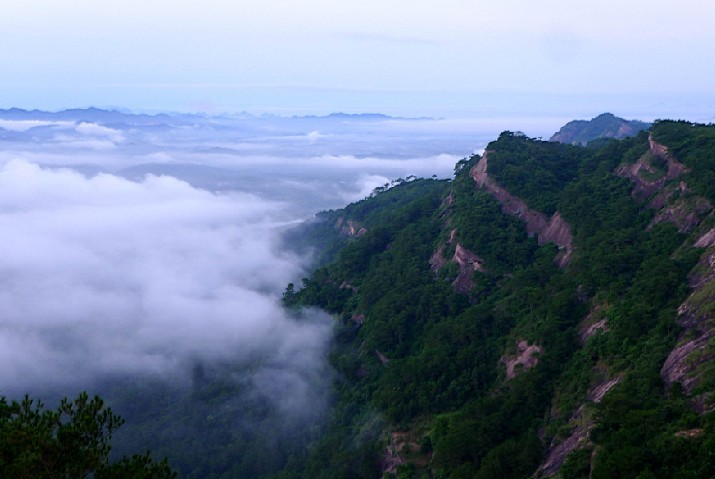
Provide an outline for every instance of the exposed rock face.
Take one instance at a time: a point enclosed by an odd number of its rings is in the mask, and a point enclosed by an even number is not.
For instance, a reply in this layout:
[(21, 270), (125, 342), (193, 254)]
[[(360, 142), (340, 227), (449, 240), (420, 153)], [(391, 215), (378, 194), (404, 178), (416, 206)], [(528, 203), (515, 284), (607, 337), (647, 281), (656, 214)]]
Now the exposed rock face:
[[(677, 178), (688, 171), (687, 167), (672, 156), (669, 152), (667, 147), (656, 142), (651, 135), (649, 139), (649, 152), (632, 165), (624, 164), (618, 167), (616, 172), (619, 176), (626, 177), (634, 183), (633, 196), (637, 199), (643, 201), (651, 197), (647, 207), (658, 210), (649, 228), (656, 224), (667, 222), (674, 223), (680, 232), (690, 232), (700, 223), (702, 219), (713, 207), (707, 199), (696, 195), (689, 189), (684, 181), (680, 181), (678, 185), (665, 186), (667, 182)], [(652, 163), (653, 157), (666, 161), (668, 171), (659, 173)]]
[(367, 229), (352, 221), (348, 221), (348, 235), (351, 236), (359, 238), (360, 237), (364, 235), (367, 231)]
[(587, 398), (595, 403), (598, 403), (602, 401), (603, 397), (619, 383), (621, 379), (620, 376), (612, 379), (605, 382), (599, 384), (592, 388), (590, 392), (588, 393)]
[[(671, 351), (661, 370), (661, 376), (665, 382), (666, 388), (676, 382), (680, 382), (686, 394), (691, 394), (700, 381), (699, 372), (700, 368), (715, 361), (715, 349), (711, 344), (715, 336), (715, 273), (715, 248), (710, 246), (693, 271), (689, 279), (693, 292), (678, 309), (678, 322), (685, 328), (680, 337), (678, 346)], [(696, 244), (701, 243), (701, 247), (711, 244), (714, 235), (711, 230), (700, 238)], [(701, 408), (705, 408), (706, 398), (696, 398)]]
[(696, 241), (694, 245), (696, 247), (704, 248), (709, 247), (715, 245), (715, 228), (711, 228), (710, 230)]
[(388, 443), (386, 446), (386, 451), (382, 461), (382, 470), (383, 474), (388, 473), (396, 475), (398, 466), (402, 465), (407, 463), (409, 457), (409, 462), (419, 467), (424, 467), (428, 465), (431, 458), (431, 454), (424, 454), (420, 453), (420, 446), (417, 441), (416, 431), (391, 431), (388, 436)]
[(609, 113), (605, 113), (596, 117), (589, 121), (581, 120), (575, 120), (570, 122), (565, 125), (555, 134), (549, 140), (563, 143), (577, 145), (585, 145), (590, 141), (599, 138), (611, 138), (622, 139), (630, 136), (634, 136), (640, 131), (649, 128), (651, 124), (635, 120), (629, 121), (615, 116)]
[(530, 369), (538, 365), (538, 355), (542, 350), (542, 348), (536, 345), (529, 345), (526, 340), (522, 340), (517, 344), (518, 352), (516, 356), (504, 357), (499, 361), (505, 365), (506, 371), (507, 379), (511, 379), (515, 377), (518, 371), (517, 366), (519, 366), (524, 370)]
[(669, 156), (669, 152), (667, 147), (663, 145), (659, 144), (653, 139), (651, 134), (649, 137), (649, 145), (651, 153), (656, 156), (665, 157)]
[(443, 253), (444, 247), (440, 246), (434, 252), (430, 258), (429, 262), (431, 271), (436, 272), (444, 266), (448, 261), (443, 257)]
[(485, 272), (483, 260), (473, 253), (458, 243), (452, 260), (459, 265), (459, 272), (457, 277), (452, 284), (456, 291), (463, 294), (467, 294), (471, 291), (473, 284), (473, 275), (475, 271)]
[(386, 356), (376, 349), (375, 351), (376, 355), (380, 361), (383, 365), (388, 365), (390, 361)]
[(696, 429), (685, 430), (676, 432), (673, 436), (681, 438), (691, 439), (699, 437), (704, 433), (704, 429), (700, 428), (694, 428)]
[(358, 238), (362, 236), (367, 233), (367, 229), (363, 227), (358, 223), (352, 220), (345, 221), (344, 217), (339, 217), (336, 223), (335, 228), (340, 230), (342, 234), (349, 237), (353, 237)]
[[(471, 251), (466, 248), (457, 242), (454, 254), (450, 261), (457, 264), (459, 268), (457, 276), (452, 283), (453, 287), (458, 293), (465, 294), (469, 294), (473, 285), (473, 275), (476, 270), (485, 273), (484, 260)], [(447, 264), (448, 260), (444, 258), (444, 245), (440, 245), (431, 256), (429, 262), (431, 271), (436, 272)], [(452, 228), (446, 245), (451, 245), (456, 242), (457, 230)]]
[(451, 191), (450, 193), (442, 202), (440, 206), (441, 209), (445, 209), (450, 207), (453, 206), (455, 198), (454, 199), (454, 195)]
[(601, 320), (591, 325), (585, 330), (584, 335), (586, 339), (592, 336), (598, 331), (608, 332), (608, 327), (605, 319), (601, 319)]
[[(546, 457), (537, 472), (536, 477), (549, 477), (554, 475), (558, 472), (565, 461), (566, 457), (573, 451), (586, 446), (589, 442), (589, 436), (592, 425), (586, 426), (577, 426), (569, 437), (557, 444), (553, 444), (547, 452)], [(579, 409), (579, 419), (581, 409)]]
[(581, 323), (579, 329), (579, 343), (583, 346), (589, 338), (593, 336), (597, 331), (608, 332), (608, 327), (606, 318), (604, 316), (604, 312), (607, 308), (607, 305), (603, 304), (595, 304), (591, 310)]
[(545, 229), (541, 231), (537, 232), (538, 236), (538, 241), (540, 245), (550, 242), (556, 244), (561, 250), (555, 259), (560, 267), (565, 267), (570, 261), (573, 249), (573, 238), (568, 224), (557, 211), (551, 218)]
[(656, 169), (651, 165), (650, 158), (646, 155), (642, 156), (637, 162), (631, 165), (625, 164), (618, 167), (616, 171), (617, 175), (628, 178), (635, 184), (633, 191), (633, 195), (640, 200), (644, 200), (650, 197), (655, 193), (663, 189), (667, 181), (675, 179), (688, 170), (686, 167), (675, 159), (668, 151), (667, 147), (657, 143), (650, 135), (649, 139), (650, 155), (663, 159), (667, 162), (667, 172), (659, 178), (650, 180), (643, 175), (641, 171), (652, 174), (656, 174)]
[(591, 324), (580, 332), (579, 338), (582, 345), (591, 337), (598, 331), (608, 332), (608, 328), (607, 324), (606, 319), (601, 319), (595, 323)]
[(702, 364), (707, 360), (712, 360), (713, 356), (707, 357), (702, 356), (700, 361), (695, 363), (687, 359), (696, 352), (700, 352), (704, 350), (713, 336), (712, 331), (710, 331), (693, 340), (688, 341), (675, 348), (669, 355), (662, 368), (661, 374), (665, 382), (668, 386), (675, 382), (680, 382), (687, 393), (690, 393), (698, 383), (698, 378), (688, 374), (694, 371), (696, 367)]
[(668, 222), (672, 223), (677, 227), (679, 232), (690, 232), (701, 222), (701, 218), (713, 208), (710, 202), (704, 197), (693, 196), (689, 198), (682, 198), (657, 212), (652, 224)]
[(385, 454), (383, 457), (381, 467), (383, 474), (386, 473), (396, 475), (398, 466), (405, 464), (404, 459), (400, 456), (399, 451), (393, 444), (387, 444)]
[(685, 183), (686, 182), (681, 181), (676, 188), (664, 189), (652, 198), (648, 205), (649, 208), (656, 210), (658, 210), (662, 208), (671, 201), (671, 199), (676, 192), (683, 193), (691, 192), (690, 191)]
[(668, 164), (668, 170), (665, 177), (667, 181), (674, 179), (688, 171), (687, 167), (683, 164), (677, 161), (669, 152), (667, 147), (656, 142), (650, 134), (649, 139), (649, 146), (651, 154), (658, 157), (666, 159)]
[(569, 262), (573, 251), (573, 237), (569, 225), (561, 216), (558, 211), (550, 218), (538, 211), (530, 209), (523, 200), (510, 194), (507, 190), (499, 185), (487, 174), (488, 158), (488, 152), (485, 151), (484, 155), (472, 170), (471, 174), (478, 187), (486, 189), (501, 205), (503, 212), (519, 217), (525, 224), (528, 235), (537, 235), (538, 244), (555, 243), (561, 250), (555, 260), (561, 267), (565, 267)]
[[(537, 470), (536, 477), (549, 477), (554, 475), (558, 472), (568, 456), (573, 451), (585, 447), (590, 444), (590, 433), (595, 424), (593, 420), (585, 421), (583, 420), (584, 405), (581, 405), (574, 413), (568, 422), (574, 426), (571, 435), (559, 443), (556, 438), (552, 442), (547, 452), (544, 460)], [(597, 403), (601, 402), (604, 396), (620, 382), (621, 378), (617, 377), (594, 385), (587, 395), (588, 400)]]

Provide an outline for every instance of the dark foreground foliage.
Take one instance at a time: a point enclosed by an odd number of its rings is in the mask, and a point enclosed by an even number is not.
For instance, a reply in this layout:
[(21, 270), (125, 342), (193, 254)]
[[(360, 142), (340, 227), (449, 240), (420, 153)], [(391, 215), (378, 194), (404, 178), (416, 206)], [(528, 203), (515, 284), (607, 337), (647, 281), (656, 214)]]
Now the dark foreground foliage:
[(113, 462), (109, 461), (110, 441), (113, 433), (123, 424), (123, 420), (106, 407), (99, 397), (90, 398), (85, 392), (73, 400), (63, 399), (56, 410), (46, 410), (42, 403), (26, 397), (21, 401), (8, 402), (5, 398), (0, 398), (0, 477), (13, 478), (59, 478), (76, 479), (80, 478), (113, 479), (127, 478), (136, 479), (159, 479), (176, 477), (166, 462), (154, 462), (148, 454), (125, 457)]

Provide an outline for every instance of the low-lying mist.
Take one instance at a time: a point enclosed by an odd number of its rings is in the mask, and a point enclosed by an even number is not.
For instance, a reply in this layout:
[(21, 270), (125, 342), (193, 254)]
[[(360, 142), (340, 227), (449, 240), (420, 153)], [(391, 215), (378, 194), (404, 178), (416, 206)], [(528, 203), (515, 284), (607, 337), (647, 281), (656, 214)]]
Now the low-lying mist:
[(332, 332), (332, 320), (322, 311), (287, 312), (280, 303), (286, 284), (301, 280), (311, 259), (286, 250), (281, 236), (286, 227), (327, 208), (335, 208), (367, 196), (374, 188), (406, 175), (450, 177), (456, 160), (470, 153), (461, 139), (468, 127), (431, 120), (398, 121), (387, 118), (338, 116), (329, 118), (210, 118), (191, 116), (140, 116), (94, 110), (55, 113), (0, 111), (0, 287), (0, 394), (15, 397), (28, 392), (44, 398), (73, 395), (82, 390), (101, 393), (128, 422), (115, 440), (118, 452), (133, 453), (148, 449), (165, 456), (188, 477), (204, 477), (223, 467), (237, 467), (234, 476), (255, 477), (274, 470), (312, 443), (329, 411), (332, 374), (326, 358)]
[(0, 291), (0, 382), (6, 392), (60, 384), (81, 385), (107, 374), (170, 374), (197, 361), (222, 362), (270, 357), (294, 368), (319, 368), (329, 332), (329, 320), (317, 313), (297, 322), (279, 306), (281, 288), (301, 275), (302, 259), (277, 248), (279, 205), (239, 192), (218, 194), (196, 189), (174, 178), (149, 176), (138, 183), (104, 173), (90, 178), (69, 170), (47, 170), (26, 162), (12, 161), (0, 168), (0, 276), (3, 282)]
[[(229, 450), (227, 444), (276, 449), (277, 469), (287, 453), (299, 453), (317, 432), (328, 410), (331, 374), (325, 355), (332, 329), (328, 315), (315, 309), (291, 314), (280, 306), (283, 286), (299, 277), (305, 260), (279, 248), (281, 205), (241, 192), (211, 193), (170, 177), (148, 176), (137, 182), (107, 174), (88, 177), (67, 169), (46, 169), (17, 159), (0, 167), (0, 291), (0, 382), (3, 394), (17, 397), (27, 392), (47, 400), (85, 390), (101, 394), (129, 423), (114, 440), (117, 453), (130, 454), (151, 449), (184, 472), (198, 468), (202, 477), (214, 470), (204, 458)], [(249, 462), (242, 472), (266, 461)]]

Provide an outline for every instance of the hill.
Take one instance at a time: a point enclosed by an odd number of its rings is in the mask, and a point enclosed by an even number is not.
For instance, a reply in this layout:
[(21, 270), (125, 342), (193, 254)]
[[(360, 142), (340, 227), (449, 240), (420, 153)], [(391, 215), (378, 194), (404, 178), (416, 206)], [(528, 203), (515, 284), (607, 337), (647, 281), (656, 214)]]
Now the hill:
[(584, 146), (591, 141), (602, 138), (609, 138), (622, 139), (636, 135), (640, 131), (649, 129), (652, 124), (636, 120), (626, 120), (615, 116), (609, 113), (604, 113), (590, 120), (575, 120), (570, 122), (565, 125), (556, 133), (549, 140), (567, 144)]
[(511, 478), (714, 477), (715, 432), (714, 398), (715, 230), (714, 201), (715, 127), (663, 120), (632, 137), (591, 148), (540, 141), (505, 131), (484, 153), (458, 162), (454, 181), (419, 180), (399, 185), (341, 210), (325, 212), (304, 233), (319, 237), (332, 259), (304, 280), (301, 288), (290, 285), (283, 300), (291, 307), (319, 306), (335, 314), (337, 331), (331, 359), (338, 373), (336, 402), (325, 434), (304, 460), (296, 461), (287, 477), (367, 477)]
[(338, 210), (324, 211), (286, 237), (287, 246), (315, 251), (316, 266), (307, 278), (286, 287), (282, 301), (301, 320), (304, 308), (319, 307), (334, 315), (334, 331), (330, 351), (332, 398), (328, 412), (317, 403), (287, 425), (279, 408), (245, 386), (252, 369), (261, 365), (262, 357), (247, 366), (196, 364), (189, 384), (158, 383), (111, 379), (102, 393), (127, 422), (113, 439), (113, 454), (127, 454), (141, 445), (166, 458), (182, 477), (301, 479), (368, 478), (583, 478), (715, 478), (715, 240), (715, 126), (661, 120), (633, 137), (583, 147), (534, 139), (506, 131), (479, 154), (457, 162), (453, 180), (406, 178), (375, 189), (369, 197)]

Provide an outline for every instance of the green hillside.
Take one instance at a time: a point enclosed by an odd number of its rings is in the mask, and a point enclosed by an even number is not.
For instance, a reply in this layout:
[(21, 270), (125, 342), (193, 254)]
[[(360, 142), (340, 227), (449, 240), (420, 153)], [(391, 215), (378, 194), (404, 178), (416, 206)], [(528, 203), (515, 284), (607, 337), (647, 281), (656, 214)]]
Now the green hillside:
[[(99, 455), (94, 454), (95, 436), (68, 443), (90, 454), (95, 470), (151, 477), (152, 471), (170, 476), (169, 465), (183, 478), (353, 479), (592, 478), (715, 478), (715, 159), (715, 126), (661, 120), (633, 137), (581, 146), (542, 141), (505, 131), (479, 155), (458, 161), (453, 180), (407, 178), (376, 189), (370, 197), (339, 210), (326, 211), (286, 236), (286, 245), (315, 253), (315, 270), (299, 284), (287, 285), (282, 300), (298, 320), (310, 320), (304, 308), (319, 307), (333, 315), (334, 330), (329, 352), (331, 401), (301, 406), (306, 412), (286, 418), (271, 401), (251, 392), (250, 374), (263, 363), (195, 365), (190, 383), (158, 382), (113, 378), (100, 391), (127, 422), (112, 436), (112, 456), (102, 435)], [(19, 431), (30, 431), (50, 442), (35, 441), (31, 454), (61, 450), (60, 421), (33, 428), (34, 413), (17, 418), (18, 404), (6, 405), (3, 439), (15, 449)], [(17, 471), (17, 452), (0, 447), (0, 471)], [(80, 419), (102, 431), (111, 428), (85, 414)], [(148, 456), (133, 456), (140, 447), (168, 463), (152, 463)]]
[[(395, 187), (342, 210), (323, 213), (323, 222), (310, 226), (343, 245), (334, 260), (285, 293), (287, 306), (316, 305), (335, 314), (337, 332), (331, 360), (338, 373), (338, 396), (327, 432), (304, 460), (280, 477), (520, 478), (558, 475), (564, 478), (715, 477), (715, 427), (712, 392), (715, 385), (713, 337), (715, 240), (711, 175), (715, 170), (715, 127), (660, 121), (648, 132), (598, 148), (582, 148), (535, 140), (506, 132), (487, 147), (484, 157), (474, 156), (458, 163), (454, 181), (420, 180)], [(351, 236), (340, 226), (349, 223), (361, 233)]]

